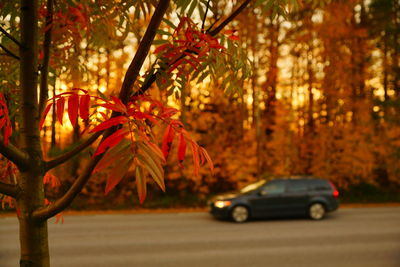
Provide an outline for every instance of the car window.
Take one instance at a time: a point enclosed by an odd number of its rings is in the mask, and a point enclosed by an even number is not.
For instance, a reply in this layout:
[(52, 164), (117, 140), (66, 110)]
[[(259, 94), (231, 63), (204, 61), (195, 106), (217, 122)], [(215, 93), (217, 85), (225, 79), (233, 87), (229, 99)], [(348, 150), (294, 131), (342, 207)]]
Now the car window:
[(306, 192), (307, 190), (307, 185), (306, 181), (302, 180), (290, 180), (288, 184), (288, 192)]
[(262, 188), (261, 193), (262, 195), (279, 194), (285, 192), (285, 189), (286, 181), (280, 180), (276, 180), (268, 183), (263, 187)]
[(254, 183), (250, 184), (246, 186), (241, 189), (240, 190), (241, 193), (247, 193), (254, 190), (258, 188), (267, 182), (265, 180), (261, 180), (259, 181), (258, 181)]
[(312, 190), (322, 191), (325, 190), (331, 190), (331, 188), (328, 181), (324, 180), (313, 180), (310, 186)]

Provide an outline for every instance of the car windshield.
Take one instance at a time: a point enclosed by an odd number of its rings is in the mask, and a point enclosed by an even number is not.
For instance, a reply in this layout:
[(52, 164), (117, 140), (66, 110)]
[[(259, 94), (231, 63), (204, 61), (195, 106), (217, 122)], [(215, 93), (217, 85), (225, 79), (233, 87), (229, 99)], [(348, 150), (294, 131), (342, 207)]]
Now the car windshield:
[(241, 189), (240, 188), (240, 193), (247, 193), (256, 189), (265, 184), (266, 182), (265, 180), (261, 180), (259, 181), (258, 181), (254, 183), (250, 184), (246, 186)]

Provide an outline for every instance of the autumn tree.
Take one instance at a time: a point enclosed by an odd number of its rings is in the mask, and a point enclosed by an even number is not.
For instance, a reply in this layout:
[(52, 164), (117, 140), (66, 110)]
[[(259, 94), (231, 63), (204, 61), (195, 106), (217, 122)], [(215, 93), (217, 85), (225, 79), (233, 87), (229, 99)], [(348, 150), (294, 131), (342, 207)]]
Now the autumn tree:
[[(47, 236), (47, 220), (67, 207), (85, 186), (94, 171), (111, 168), (106, 187), (106, 193), (116, 185), (130, 168), (134, 168), (139, 197), (142, 202), (146, 195), (147, 174), (164, 190), (164, 185), (162, 165), (169, 153), (172, 143), (177, 142), (178, 160), (183, 162), (187, 146), (192, 152), (195, 175), (199, 172), (199, 164), (205, 160), (213, 168), (207, 152), (195, 142), (177, 119), (173, 117), (177, 111), (150, 97), (148, 93), (155, 82), (159, 89), (169, 94), (183, 89), (193, 71), (204, 78), (209, 74), (217, 79), (223, 77), (223, 84), (230, 92), (237, 86), (235, 74), (243, 67), (237, 65), (234, 57), (230, 57), (218, 36), (222, 29), (251, 3), (247, 0), (230, 6), (232, 13), (223, 15), (217, 1), (177, 1), (172, 4), (167, 0), (162, 0), (157, 3), (146, 3), (141, 1), (125, 2), (94, 2), (90, 1), (72, 2), (21, 0), (1, 3), (2, 32), (1, 47), (4, 51), (1, 74), (4, 80), (0, 99), (2, 116), (1, 123), (3, 133), (0, 148), (2, 154), (10, 163), (0, 184), (0, 192), (6, 196), (14, 199), (20, 226), (21, 266), (50, 266)], [(49, 87), (60, 74), (70, 78), (74, 86), (84, 87), (80, 81), (85, 70), (80, 69), (80, 62), (84, 60), (82, 48), (108, 51), (115, 48), (109, 39), (95, 45), (94, 38), (101, 38), (101, 32), (115, 33), (114, 39), (124, 39), (135, 21), (151, 15), (146, 30), (136, 34), (140, 37), (135, 54), (126, 71), (119, 91), (109, 97), (94, 95), (88, 90), (75, 87), (62, 93), (56, 93), (49, 99)], [(40, 130), (52, 108), (58, 122), (63, 125), (65, 113), (72, 125), (85, 127), (91, 134), (71, 150), (49, 160), (43, 153)], [(70, 160), (96, 142), (98, 146), (90, 160), (65, 194), (51, 204), (46, 201), (44, 184), (58, 185), (54, 177), (48, 174), (50, 170)], [(153, 44), (157, 46), (153, 53), (156, 59), (143, 77), (140, 72)], [(160, 127), (165, 124), (162, 148), (158, 148), (152, 133), (154, 127)], [(202, 21), (201, 25), (190, 18), (195, 10)], [(166, 30), (159, 32), (166, 37), (154, 41), (161, 24)], [(179, 22), (163, 19), (166, 13), (174, 15)], [(118, 166), (112, 166), (116, 156), (121, 158)], [(220, 19), (212, 21), (213, 13), (217, 12)], [(268, 6), (275, 5), (274, 1), (266, 1)], [(109, 77), (105, 83), (109, 86)], [(132, 10), (135, 16), (129, 15)]]

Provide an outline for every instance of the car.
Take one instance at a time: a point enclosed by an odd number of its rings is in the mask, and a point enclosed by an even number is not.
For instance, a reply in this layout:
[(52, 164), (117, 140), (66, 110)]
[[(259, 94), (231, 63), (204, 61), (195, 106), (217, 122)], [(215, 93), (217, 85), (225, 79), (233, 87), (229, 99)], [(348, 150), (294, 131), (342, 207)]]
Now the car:
[(219, 195), (208, 202), (209, 210), (214, 217), (221, 219), (230, 219), (238, 223), (242, 223), (250, 219), (284, 216), (307, 216), (313, 220), (320, 220), (324, 218), (327, 212), (335, 211), (339, 206), (339, 193), (333, 183), (328, 180), (314, 177), (301, 176), (289, 177), (277, 178), (270, 180), (260, 180), (243, 188), (238, 192), (229, 194)]

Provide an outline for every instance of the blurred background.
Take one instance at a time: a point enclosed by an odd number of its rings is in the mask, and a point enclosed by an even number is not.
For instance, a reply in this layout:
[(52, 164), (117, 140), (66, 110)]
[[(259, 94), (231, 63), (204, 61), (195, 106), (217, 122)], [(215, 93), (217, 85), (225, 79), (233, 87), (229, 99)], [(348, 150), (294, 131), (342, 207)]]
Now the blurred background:
[[(181, 110), (180, 118), (197, 142), (206, 148), (215, 165), (214, 175), (206, 168), (202, 168), (198, 177), (193, 176), (193, 167), (190, 157), (179, 167), (173, 151), (165, 168), (166, 193), (151, 185), (143, 207), (192, 207), (203, 206), (210, 195), (233, 190), (262, 178), (285, 175), (308, 174), (330, 179), (341, 191), (341, 199), (345, 202), (400, 202), (400, 4), (397, 0), (337, 0), (333, 1), (306, 1), (285, 18), (274, 11), (263, 12), (262, 7), (246, 10), (227, 28), (225, 44), (229, 53), (238, 60), (239, 68), (231, 71), (246, 79), (233, 79), (228, 72), (223, 79), (198, 78), (162, 95), (152, 88), (149, 93), (157, 99)], [(77, 87), (109, 96), (118, 92), (126, 69), (148, 24), (149, 16), (139, 16), (134, 10), (115, 15), (111, 2), (110, 8), (91, 16), (90, 30), (83, 27), (88, 19), (84, 9), (78, 7), (55, 15), (67, 19), (74, 19), (74, 26), (67, 25), (54, 30), (53, 58), (50, 86), (51, 96)], [(105, 197), (104, 190), (107, 173), (96, 173), (71, 207), (75, 209), (123, 209), (139, 207), (133, 174), (128, 174), (116, 188)], [(56, 113), (47, 119), (43, 133), (46, 142), (44, 148), (49, 157), (59, 155), (81, 139), (84, 125), (71, 126), (66, 115), (64, 128), (56, 123)], [(61, 179), (62, 187), (52, 195), (57, 196), (68, 188), (93, 150), (78, 155), (73, 162), (55, 169), (52, 174)], [(2, 60), (2, 75), (9, 77), (15, 75), (17, 62)], [(219, 1), (218, 10), (230, 7), (232, 1)], [(12, 93), (15, 84), (9, 82), (1, 85)], [(149, 68), (154, 62), (156, 56), (151, 55), (145, 65)], [(166, 32), (174, 31), (167, 24), (163, 24)], [(206, 24), (211, 24), (214, 18), (208, 17)], [(172, 13), (169, 21), (177, 21)], [(134, 18), (137, 23), (126, 26)], [(96, 16), (103, 18), (96, 22)]]

